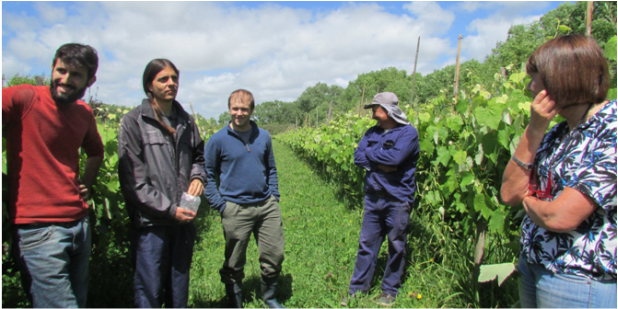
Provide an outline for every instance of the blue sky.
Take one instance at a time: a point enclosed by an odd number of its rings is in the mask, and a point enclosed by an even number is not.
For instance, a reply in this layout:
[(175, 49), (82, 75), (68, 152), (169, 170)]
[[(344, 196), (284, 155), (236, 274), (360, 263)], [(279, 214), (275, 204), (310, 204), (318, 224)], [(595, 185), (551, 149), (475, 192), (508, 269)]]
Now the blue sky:
[(2, 6), (2, 72), (7, 78), (17, 74), (49, 74), (54, 51), (63, 43), (76, 42), (92, 45), (99, 51), (100, 65), (92, 91), (102, 102), (135, 107), (144, 96), (141, 86), (141, 75), (146, 64), (152, 59), (162, 57), (170, 59), (181, 70), (181, 83), (177, 100), (187, 108), (189, 102), (205, 117), (216, 117), (226, 110), (227, 95), (235, 89), (244, 88), (253, 92), (257, 103), (274, 100), (293, 101), (308, 87), (320, 82), (345, 86), (359, 74), (391, 67), (412, 73), (418, 35), (421, 39), (417, 72), (425, 74), (455, 63), (458, 35), (462, 34), (462, 61), (473, 59), (483, 61), (498, 41), (505, 41), (510, 25), (531, 23), (563, 2), (436, 2), (426, 1), (404, 2), (391, 1), (333, 2), (324, 1), (272, 2), (121, 2), (4, 2)]

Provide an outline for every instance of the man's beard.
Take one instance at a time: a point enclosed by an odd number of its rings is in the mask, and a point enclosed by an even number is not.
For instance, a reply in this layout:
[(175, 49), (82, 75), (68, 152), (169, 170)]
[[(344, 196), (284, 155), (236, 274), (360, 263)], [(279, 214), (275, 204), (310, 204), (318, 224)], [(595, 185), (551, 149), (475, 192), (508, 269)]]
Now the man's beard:
[(67, 104), (72, 103), (79, 99), (83, 97), (86, 91), (86, 87), (77, 90), (74, 86), (69, 86), (74, 90), (72, 94), (68, 95), (62, 95), (57, 92), (58, 83), (52, 80), (50, 84), (50, 89), (51, 95), (54, 101), (59, 104)]

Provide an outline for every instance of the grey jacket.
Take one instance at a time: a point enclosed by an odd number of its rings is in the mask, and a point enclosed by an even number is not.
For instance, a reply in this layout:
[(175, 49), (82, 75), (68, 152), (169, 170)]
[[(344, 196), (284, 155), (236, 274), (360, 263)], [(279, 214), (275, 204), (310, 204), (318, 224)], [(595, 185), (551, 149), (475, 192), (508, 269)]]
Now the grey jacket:
[(144, 99), (141, 105), (132, 110), (123, 117), (118, 140), (119, 178), (127, 209), (130, 218), (135, 227), (139, 227), (178, 224), (174, 218), (182, 193), (187, 191), (190, 183), (194, 179), (200, 179), (205, 185), (206, 177), (204, 168), (205, 164), (203, 155), (204, 143), (192, 118), (181, 106), (177, 101), (173, 102), (178, 118), (178, 123), (175, 136), (163, 128), (156, 120), (148, 100)]

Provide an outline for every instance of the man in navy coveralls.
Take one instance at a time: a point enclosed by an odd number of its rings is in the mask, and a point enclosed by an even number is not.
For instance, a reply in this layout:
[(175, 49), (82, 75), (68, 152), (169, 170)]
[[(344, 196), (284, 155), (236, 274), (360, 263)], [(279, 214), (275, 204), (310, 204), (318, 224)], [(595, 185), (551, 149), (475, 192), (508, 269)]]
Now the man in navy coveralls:
[[(388, 236), (388, 258), (382, 283), (382, 295), (377, 304), (383, 306), (392, 306), (399, 291), (404, 271), (406, 253), (405, 249), (411, 209), (415, 192), (415, 173), (419, 152), (418, 132), (407, 120), (406, 116), (399, 107), (397, 96), (390, 91), (376, 94), (371, 104), (365, 105), (365, 109), (372, 108), (373, 113), (372, 118), (377, 120), (377, 124), (366, 131), (354, 153), (354, 164), (366, 169), (364, 209), (364, 214), (355, 266), (349, 288), (349, 294), (351, 298), (358, 292), (365, 294), (369, 291), (380, 249), (385, 237)], [(342, 307), (347, 305), (349, 297), (345, 297), (341, 303)]]

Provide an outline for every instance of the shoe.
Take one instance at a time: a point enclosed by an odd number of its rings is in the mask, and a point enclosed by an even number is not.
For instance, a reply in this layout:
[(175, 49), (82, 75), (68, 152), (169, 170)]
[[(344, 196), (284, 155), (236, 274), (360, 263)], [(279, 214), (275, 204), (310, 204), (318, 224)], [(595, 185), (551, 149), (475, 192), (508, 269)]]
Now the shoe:
[(353, 294), (349, 295), (349, 294), (343, 298), (340, 302), (340, 304), (342, 307), (346, 307), (350, 301), (356, 297), (356, 294)]
[(226, 284), (226, 294), (228, 298), (229, 302), (228, 307), (231, 308), (243, 308), (242, 303), (242, 291), (241, 284), (235, 283), (231, 284)]
[(387, 307), (389, 307), (393, 305), (395, 301), (396, 296), (388, 295), (390, 294), (383, 293), (377, 303), (377, 305)]
[(263, 282), (262, 281), (261, 286), (262, 296), (263, 300), (268, 307), (271, 308), (286, 308), (280, 304), (277, 300), (275, 296), (275, 293), (277, 285), (276, 282), (271, 284), (267, 284)]

